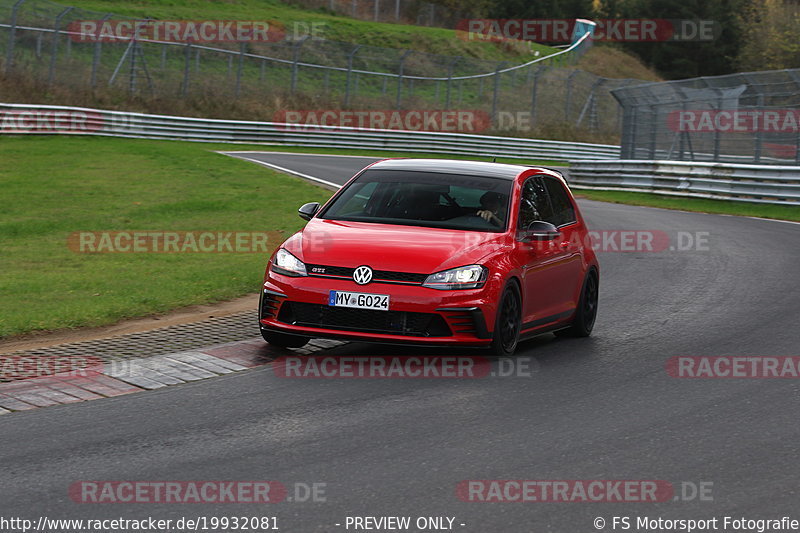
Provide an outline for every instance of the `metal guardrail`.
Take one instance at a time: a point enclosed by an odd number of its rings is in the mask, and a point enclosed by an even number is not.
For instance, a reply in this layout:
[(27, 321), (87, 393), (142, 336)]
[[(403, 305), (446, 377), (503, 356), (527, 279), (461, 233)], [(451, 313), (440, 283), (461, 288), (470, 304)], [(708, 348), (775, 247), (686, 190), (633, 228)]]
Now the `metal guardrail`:
[(660, 194), (730, 200), (748, 202), (800, 206), (800, 167), (792, 166), (710, 163), (700, 162), (625, 160), (585, 160), (571, 162), (569, 171), (570, 185), (576, 188), (588, 188), (645, 192), (656, 192)]
[(13, 104), (0, 104), (0, 134), (69, 134), (211, 142), (262, 144), (309, 147), (376, 149), (404, 152), (429, 152), (445, 154), (522, 159), (543, 159), (561, 161), (612, 158), (619, 158), (619, 146), (611, 145), (440, 132), (366, 129), (332, 126), (309, 126), (285, 123), (207, 119), (123, 112), (64, 106)]
[(122, 112), (75, 107), (0, 103), (0, 134), (48, 134), (93, 135), (114, 137), (310, 147), (376, 149), (400, 152), (418, 152), (517, 159), (543, 159), (570, 162), (569, 181), (572, 187), (625, 190), (683, 196), (800, 206), (800, 167), (786, 166), (667, 161), (620, 160), (620, 146), (520, 138), (437, 132), (368, 129), (328, 126), (314, 126), (269, 122), (222, 120)]

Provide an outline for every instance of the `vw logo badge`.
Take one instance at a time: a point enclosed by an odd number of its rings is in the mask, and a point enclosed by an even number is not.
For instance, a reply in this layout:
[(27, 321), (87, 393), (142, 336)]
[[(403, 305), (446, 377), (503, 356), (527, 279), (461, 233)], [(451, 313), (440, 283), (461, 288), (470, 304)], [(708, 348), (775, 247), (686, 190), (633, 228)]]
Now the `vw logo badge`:
[(371, 268), (367, 266), (360, 266), (356, 268), (353, 274), (353, 278), (356, 283), (360, 285), (364, 285), (369, 283), (372, 280), (373, 272)]

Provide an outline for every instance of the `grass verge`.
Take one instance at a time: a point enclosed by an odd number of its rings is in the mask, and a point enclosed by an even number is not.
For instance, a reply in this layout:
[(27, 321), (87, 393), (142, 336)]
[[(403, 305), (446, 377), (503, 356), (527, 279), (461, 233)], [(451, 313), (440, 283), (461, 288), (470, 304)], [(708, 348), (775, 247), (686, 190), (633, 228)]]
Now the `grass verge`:
[(77, 231), (131, 230), (294, 231), (303, 224), (296, 214), (297, 206), (307, 201), (325, 201), (330, 192), (296, 179), (247, 162), (215, 154), (204, 144), (161, 141), (65, 137), (5, 137), (0, 137), (0, 181), (4, 189), (4, 201), (0, 206), (0, 238), (3, 252), (0, 258), (3, 280), (0, 291), (0, 338), (32, 331), (109, 324), (125, 318), (159, 313), (183, 306), (227, 300), (256, 290), (267, 259), (263, 253), (75, 253), (67, 247), (67, 237)]

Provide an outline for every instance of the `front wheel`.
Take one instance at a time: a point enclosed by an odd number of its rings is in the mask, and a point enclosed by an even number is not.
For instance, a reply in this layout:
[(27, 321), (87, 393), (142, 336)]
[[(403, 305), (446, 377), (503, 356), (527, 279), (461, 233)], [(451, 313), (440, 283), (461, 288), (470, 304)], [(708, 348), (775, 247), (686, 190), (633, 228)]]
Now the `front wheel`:
[(261, 329), (261, 334), (265, 341), (272, 345), (283, 348), (298, 348), (302, 347), (308, 343), (310, 339), (308, 337), (286, 334), (270, 330)]
[(556, 336), (563, 337), (587, 337), (591, 334), (597, 314), (598, 302), (598, 292), (599, 282), (596, 270), (591, 270), (587, 275), (584, 281), (580, 298), (573, 322), (568, 328), (554, 332)]
[(491, 352), (497, 356), (509, 356), (513, 354), (518, 344), (521, 325), (521, 298), (519, 288), (516, 283), (510, 282), (504, 290), (500, 299), (500, 303), (496, 318), (492, 343), (490, 347)]

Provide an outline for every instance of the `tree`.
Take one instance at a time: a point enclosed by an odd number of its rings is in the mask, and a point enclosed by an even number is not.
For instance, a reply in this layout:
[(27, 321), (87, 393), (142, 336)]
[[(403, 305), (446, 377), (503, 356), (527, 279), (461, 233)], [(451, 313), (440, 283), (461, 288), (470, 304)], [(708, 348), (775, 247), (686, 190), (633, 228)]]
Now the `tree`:
[(737, 64), (740, 68), (747, 71), (792, 68), (800, 68), (800, 42), (798, 42), (798, 28), (800, 24), (800, 1), (751, 0), (739, 17), (743, 32), (743, 42)]
[(713, 21), (715, 29), (715, 37), (713, 41), (662, 42), (624, 43), (624, 47), (637, 55), (667, 78), (671, 79), (726, 74), (734, 72), (741, 43), (741, 32), (740, 20), (737, 14), (747, 0), (649, 0), (627, 1), (623, 0), (608, 4), (617, 9), (617, 17), (630, 18), (665, 19), (675, 21)]

